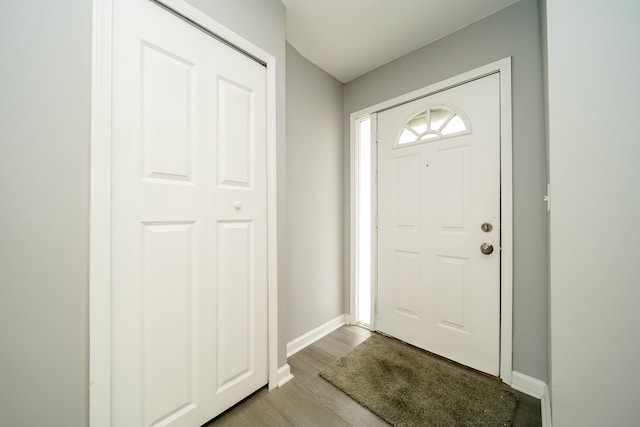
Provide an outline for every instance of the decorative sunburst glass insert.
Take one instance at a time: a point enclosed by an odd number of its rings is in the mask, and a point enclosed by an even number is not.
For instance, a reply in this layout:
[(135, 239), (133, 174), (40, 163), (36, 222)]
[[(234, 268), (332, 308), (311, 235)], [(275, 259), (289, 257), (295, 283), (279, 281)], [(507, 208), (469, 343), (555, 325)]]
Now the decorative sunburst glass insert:
[(398, 138), (397, 145), (403, 145), (436, 140), (447, 137), (469, 133), (470, 131), (469, 121), (464, 113), (451, 106), (437, 105), (439, 106), (433, 106), (414, 115), (405, 125)]

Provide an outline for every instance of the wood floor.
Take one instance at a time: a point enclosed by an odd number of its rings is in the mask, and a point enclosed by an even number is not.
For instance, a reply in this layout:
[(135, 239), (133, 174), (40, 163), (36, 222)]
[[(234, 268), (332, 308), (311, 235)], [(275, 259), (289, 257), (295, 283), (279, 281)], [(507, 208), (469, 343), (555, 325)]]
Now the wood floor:
[[(295, 426), (321, 426), (325, 427), (340, 426), (387, 426), (388, 424), (350, 398), (317, 374), (329, 364), (349, 351), (371, 335), (370, 331), (354, 326), (344, 326), (287, 359), (295, 378), (283, 386), (270, 392), (265, 387), (205, 425), (216, 427)], [(519, 403), (514, 426), (519, 427), (541, 427), (540, 401), (514, 390), (518, 396)]]

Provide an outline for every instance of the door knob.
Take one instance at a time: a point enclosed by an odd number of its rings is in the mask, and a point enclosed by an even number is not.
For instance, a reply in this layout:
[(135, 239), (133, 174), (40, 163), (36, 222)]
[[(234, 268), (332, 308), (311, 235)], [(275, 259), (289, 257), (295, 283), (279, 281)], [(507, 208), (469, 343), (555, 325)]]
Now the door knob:
[(494, 249), (492, 244), (488, 243), (483, 243), (480, 248), (482, 253), (486, 255), (487, 255), (492, 253)]

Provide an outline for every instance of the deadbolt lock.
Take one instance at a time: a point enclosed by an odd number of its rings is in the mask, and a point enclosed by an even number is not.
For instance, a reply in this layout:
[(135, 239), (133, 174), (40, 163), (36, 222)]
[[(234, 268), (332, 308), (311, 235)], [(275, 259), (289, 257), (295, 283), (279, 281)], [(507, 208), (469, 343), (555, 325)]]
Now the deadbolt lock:
[(490, 232), (493, 228), (493, 227), (491, 223), (486, 223), (486, 222), (481, 225), (481, 227), (482, 231), (486, 232)]

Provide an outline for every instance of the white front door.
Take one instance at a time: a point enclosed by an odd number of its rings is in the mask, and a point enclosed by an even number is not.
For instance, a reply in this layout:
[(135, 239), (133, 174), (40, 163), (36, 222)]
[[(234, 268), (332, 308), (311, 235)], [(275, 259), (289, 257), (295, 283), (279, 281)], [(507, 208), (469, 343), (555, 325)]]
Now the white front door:
[[(499, 74), (493, 74), (382, 112), (378, 114), (378, 304), (376, 324), (378, 330), (442, 356), (492, 375), (499, 375), (500, 318), (500, 124)], [(480, 248), (485, 243), (492, 246), (493, 253), (483, 253)]]
[(199, 426), (267, 383), (267, 313), (266, 68), (148, 0), (114, 0), (113, 15), (112, 230), (112, 314), (111, 419), (114, 426)]

